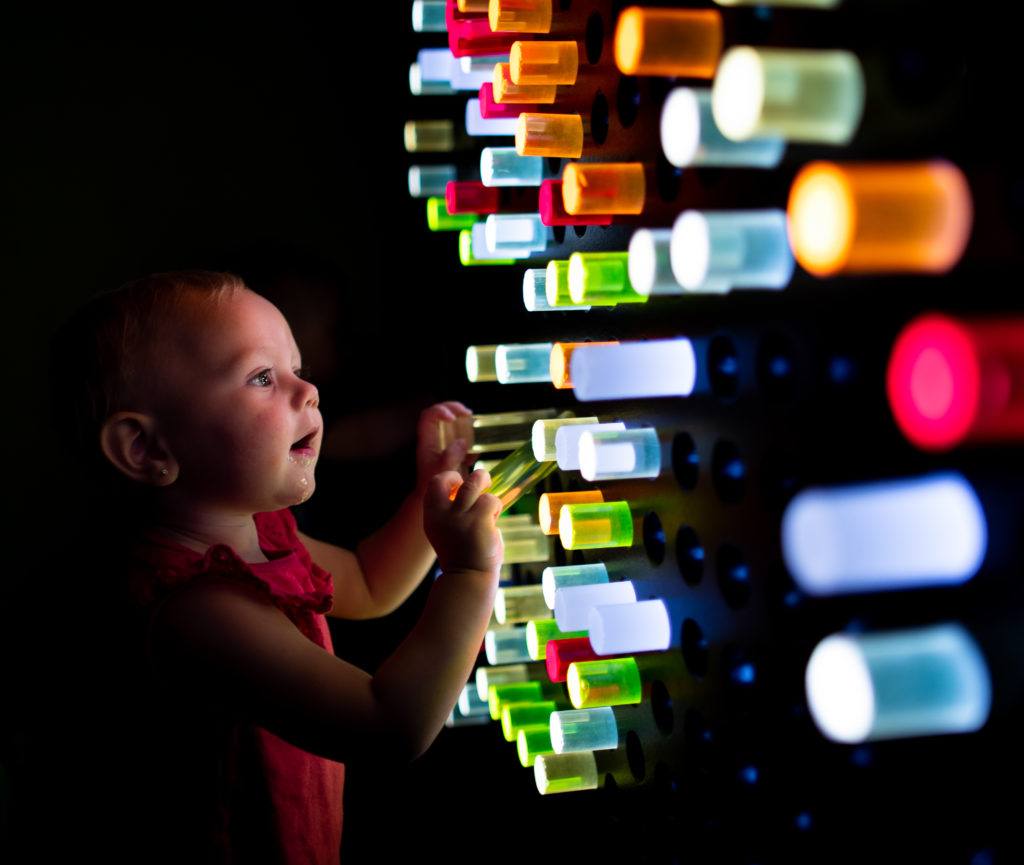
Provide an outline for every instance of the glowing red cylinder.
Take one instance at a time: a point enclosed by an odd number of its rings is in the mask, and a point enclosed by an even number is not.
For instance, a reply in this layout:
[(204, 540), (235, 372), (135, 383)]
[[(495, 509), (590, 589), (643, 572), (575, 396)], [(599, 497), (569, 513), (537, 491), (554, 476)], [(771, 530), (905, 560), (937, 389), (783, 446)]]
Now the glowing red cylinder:
[(566, 682), (569, 667), (573, 662), (582, 661), (602, 660), (603, 658), (594, 652), (588, 637), (550, 640), (546, 645), (545, 663), (548, 676), (551, 682)]
[(445, 198), (447, 211), (452, 215), (469, 213), (486, 214), (499, 212), (500, 194), (498, 187), (488, 187), (478, 181), (451, 181), (446, 185)]
[(611, 225), (613, 220), (613, 216), (599, 214), (574, 216), (567, 213), (564, 208), (562, 197), (562, 180), (546, 180), (541, 183), (539, 191), (538, 208), (542, 223), (547, 226), (596, 225)]
[(894, 418), (907, 439), (922, 450), (943, 451), (965, 442), (1024, 442), (1024, 318), (962, 320), (938, 314), (926, 314), (911, 321), (899, 334), (892, 348), (887, 373), (887, 393)]
[(491, 30), (489, 21), (487, 16), (470, 15), (459, 12), (456, 0), (448, 0), (446, 8), (446, 19), (449, 47), (455, 57), (508, 54), (513, 43), (522, 39), (524, 34), (510, 33), (496, 33)]

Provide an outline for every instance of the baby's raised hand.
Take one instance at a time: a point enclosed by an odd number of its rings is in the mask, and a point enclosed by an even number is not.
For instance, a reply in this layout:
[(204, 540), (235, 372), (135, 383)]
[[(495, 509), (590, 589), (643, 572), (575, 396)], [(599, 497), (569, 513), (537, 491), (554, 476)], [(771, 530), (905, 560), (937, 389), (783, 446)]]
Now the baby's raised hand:
[[(424, 530), (438, 557), (442, 571), (461, 570), (484, 571), (496, 575), (503, 558), (503, 543), (495, 523), (502, 508), (499, 497), (481, 492), (490, 485), (491, 480), (488, 471), (479, 468), (464, 481), (456, 471), (447, 471), (437, 474), (429, 481), (424, 499)], [(451, 489), (460, 484), (456, 495), (451, 499)]]
[(465, 476), (464, 462), (469, 445), (464, 439), (458, 438), (442, 450), (440, 438), (440, 422), (445, 421), (454, 421), (459, 417), (470, 417), (472, 413), (465, 405), (456, 401), (446, 401), (432, 406), (421, 412), (417, 427), (417, 489), (423, 489), (434, 476), (443, 471), (456, 471)]

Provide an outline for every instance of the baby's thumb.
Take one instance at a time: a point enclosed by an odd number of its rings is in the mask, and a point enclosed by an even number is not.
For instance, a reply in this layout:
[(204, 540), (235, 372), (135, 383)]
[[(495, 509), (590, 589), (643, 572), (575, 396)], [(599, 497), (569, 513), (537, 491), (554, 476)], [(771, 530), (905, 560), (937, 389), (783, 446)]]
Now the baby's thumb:
[(444, 452), (442, 461), (445, 469), (458, 469), (461, 465), (465, 457), (467, 450), (467, 444), (465, 439), (459, 438), (450, 444)]

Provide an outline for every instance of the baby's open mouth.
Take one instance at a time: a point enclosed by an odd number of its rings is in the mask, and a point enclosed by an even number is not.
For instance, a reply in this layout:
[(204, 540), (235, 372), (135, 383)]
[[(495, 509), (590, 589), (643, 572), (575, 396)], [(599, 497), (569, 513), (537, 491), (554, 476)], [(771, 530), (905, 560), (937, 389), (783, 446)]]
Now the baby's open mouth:
[(294, 443), (291, 447), (291, 450), (296, 450), (308, 448), (311, 448), (313, 440), (317, 431), (314, 430)]

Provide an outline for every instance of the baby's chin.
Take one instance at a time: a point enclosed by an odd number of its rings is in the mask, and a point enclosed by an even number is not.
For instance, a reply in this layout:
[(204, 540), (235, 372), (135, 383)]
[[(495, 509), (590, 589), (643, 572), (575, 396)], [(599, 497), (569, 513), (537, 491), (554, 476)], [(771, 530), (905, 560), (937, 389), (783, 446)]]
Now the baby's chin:
[(302, 504), (310, 498), (315, 490), (316, 483), (313, 475), (311, 471), (308, 475), (304, 475), (298, 479), (295, 492), (296, 498), (291, 504)]

